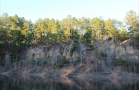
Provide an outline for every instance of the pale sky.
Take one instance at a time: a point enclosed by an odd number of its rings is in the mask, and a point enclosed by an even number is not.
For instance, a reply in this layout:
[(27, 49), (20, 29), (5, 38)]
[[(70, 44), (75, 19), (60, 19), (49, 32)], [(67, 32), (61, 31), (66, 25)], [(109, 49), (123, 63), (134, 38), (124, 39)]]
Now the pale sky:
[(139, 11), (139, 0), (0, 0), (0, 15), (2, 15), (2, 13), (8, 13), (9, 16), (12, 16), (16, 14), (20, 17), (24, 17), (25, 19), (30, 20), (34, 22), (40, 18), (44, 19), (45, 18), (52, 18), (61, 20), (62, 19), (67, 17), (67, 15), (71, 15), (73, 17), (79, 18), (84, 17), (89, 18), (98, 17), (102, 16), (104, 20), (111, 18), (116, 19), (122, 21), (129, 10), (134, 10), (138, 15)]

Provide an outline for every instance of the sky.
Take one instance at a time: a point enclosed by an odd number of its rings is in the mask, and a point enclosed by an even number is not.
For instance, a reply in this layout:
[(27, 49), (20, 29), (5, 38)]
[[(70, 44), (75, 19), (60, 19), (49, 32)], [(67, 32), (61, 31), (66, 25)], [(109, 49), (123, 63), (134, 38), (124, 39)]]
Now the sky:
[(52, 18), (61, 20), (69, 15), (70, 15), (73, 17), (79, 18), (83, 17), (90, 18), (90, 19), (94, 17), (103, 17), (104, 20), (109, 19), (107, 18), (116, 19), (122, 21), (123, 21), (128, 11), (133, 10), (137, 13), (138, 16), (139, 12), (139, 0), (0, 0), (0, 15), (2, 15), (4, 13), (8, 13), (9, 16), (12, 16), (16, 14), (20, 17), (24, 17), (25, 19), (30, 20), (34, 22), (40, 18), (44, 19), (45, 18)]

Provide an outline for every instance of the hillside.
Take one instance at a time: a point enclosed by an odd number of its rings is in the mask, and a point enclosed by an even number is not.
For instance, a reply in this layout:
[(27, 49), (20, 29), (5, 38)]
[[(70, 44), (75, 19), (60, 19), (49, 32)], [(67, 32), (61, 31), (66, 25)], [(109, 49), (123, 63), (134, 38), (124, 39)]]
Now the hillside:
[[(30, 75), (41, 77), (58, 77), (56, 76), (64, 77), (68, 77), (89, 78), (93, 78), (91, 77), (100, 78), (115, 78), (113, 77), (120, 78), (124, 77), (131, 78), (129, 77), (133, 78), (136, 77), (137, 78), (139, 71), (138, 73), (139, 63), (138, 65), (139, 59), (139, 51), (136, 46), (136, 48), (132, 46), (132, 40), (127, 40), (123, 42), (116, 42), (113, 40), (107, 40), (103, 41), (96, 41), (92, 42), (93, 47), (87, 47), (85, 44), (81, 43), (79, 44), (80, 49), (73, 52), (73, 54), (70, 53), (71, 48), (73, 43), (71, 42), (59, 45), (58, 44), (50, 45), (40, 45), (27, 48), (22, 54), (21, 60), (16, 63), (12, 64), (15, 66), (12, 66), (10, 62), (4, 67), (6, 71), (6, 72), (2, 74), (7, 74), (15, 76), (15, 75), (20, 76), (25, 76), (23, 77)], [(6, 59), (8, 60), (9, 55), (6, 55)]]

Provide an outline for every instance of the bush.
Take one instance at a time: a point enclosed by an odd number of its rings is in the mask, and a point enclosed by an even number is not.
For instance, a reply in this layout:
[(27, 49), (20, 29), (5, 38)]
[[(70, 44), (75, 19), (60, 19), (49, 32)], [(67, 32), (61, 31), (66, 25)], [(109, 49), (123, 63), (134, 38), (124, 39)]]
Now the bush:
[(61, 61), (58, 65), (54, 66), (54, 68), (62, 68), (65, 64), (69, 63), (68, 62), (66, 58), (66, 56), (62, 56)]
[(115, 59), (114, 66), (127, 66), (131, 63), (129, 61), (125, 60), (117, 59), (116, 61)]
[(74, 54), (72, 53), (78, 49), (78, 43), (74, 43), (73, 42), (72, 47), (70, 51), (71, 55)]
[(107, 57), (107, 54), (102, 51), (100, 51), (100, 56), (103, 57)]

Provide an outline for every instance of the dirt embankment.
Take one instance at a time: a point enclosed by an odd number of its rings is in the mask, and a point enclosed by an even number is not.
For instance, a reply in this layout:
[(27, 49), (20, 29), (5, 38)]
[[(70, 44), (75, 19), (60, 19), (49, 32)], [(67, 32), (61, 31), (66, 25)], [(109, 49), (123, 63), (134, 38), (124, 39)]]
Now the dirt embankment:
[[(3, 74), (7, 75), (16, 76), (23, 76), (23, 77), (27, 76), (31, 76), (46, 77), (68, 77), (87, 78), (85, 79), (94, 78), (110, 78), (108, 79), (114, 78), (121, 79), (125, 78), (130, 79), (134, 79), (134, 78), (138, 79), (138, 73), (139, 64), (138, 66), (139, 58), (139, 51), (137, 48), (133, 48), (131, 44), (132, 42), (133, 41), (129, 40), (119, 43), (121, 42), (116, 42), (112, 40), (111, 41), (105, 40), (107, 41), (98, 41), (92, 42), (93, 48), (86, 47), (84, 43), (80, 43), (79, 49), (75, 50), (73, 54), (69, 53), (72, 47), (72, 42), (66, 43), (67, 44), (55, 45), (46, 45), (28, 48), (24, 53), (20, 61), (12, 65), (9, 63), (6, 64), (6, 69), (9, 65), (13, 67), (8, 69)], [(8, 54), (5, 59), (8, 61)]]

